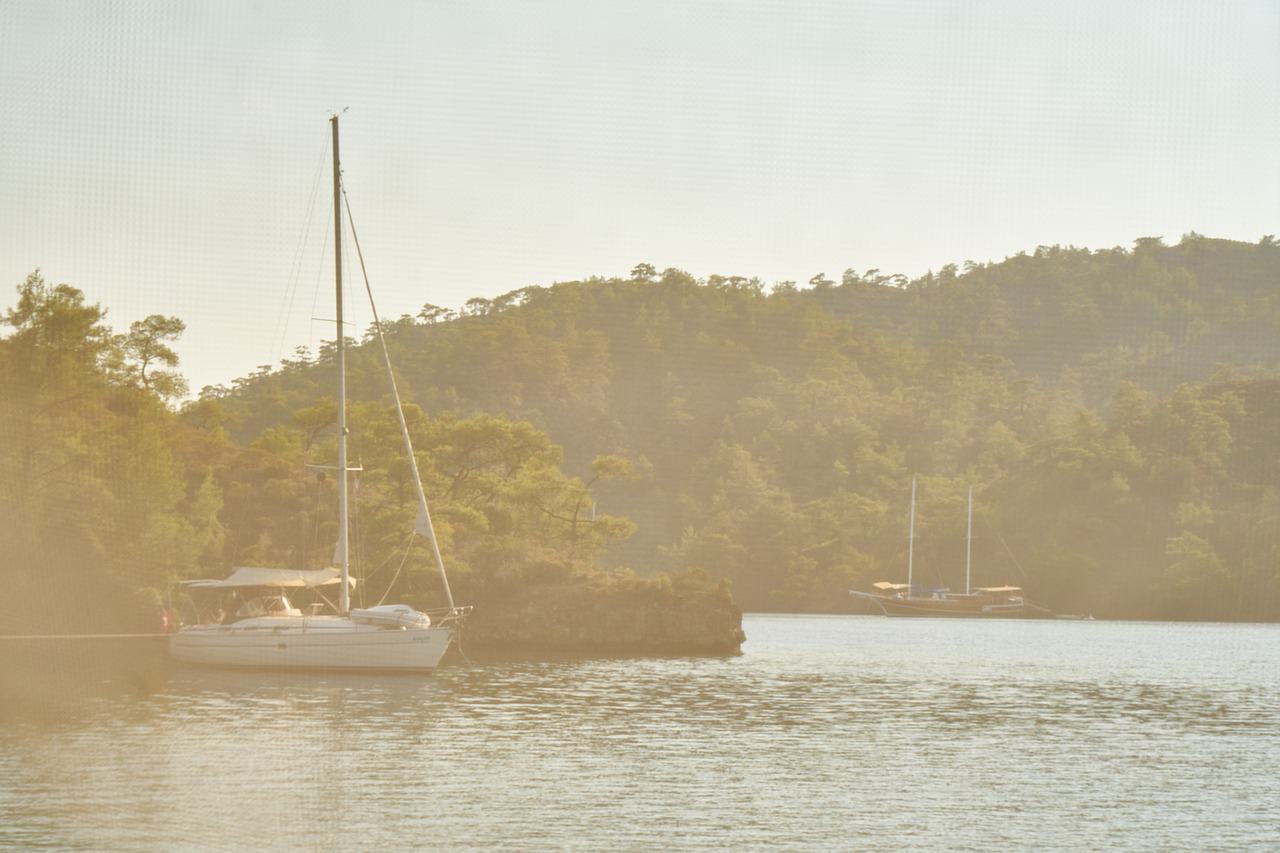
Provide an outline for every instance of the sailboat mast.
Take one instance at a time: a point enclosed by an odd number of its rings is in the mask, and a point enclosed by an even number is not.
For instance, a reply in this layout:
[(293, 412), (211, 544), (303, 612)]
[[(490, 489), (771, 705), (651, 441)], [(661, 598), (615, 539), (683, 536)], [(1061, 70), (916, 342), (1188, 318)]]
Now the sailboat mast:
[(334, 194), (334, 226), (336, 314), (336, 362), (338, 377), (337, 407), (338, 453), (339, 530), (336, 557), (340, 570), (339, 611), (344, 614), (350, 612), (349, 583), (350, 573), (348, 531), (349, 522), (347, 440), (345, 378), (345, 341), (343, 311), (342, 256), (341, 172), (340, 167), (338, 117), (335, 113), (331, 118)]
[(970, 485), (968, 495), (968, 513), (967, 526), (966, 549), (966, 584), (965, 595), (970, 594), (971, 549), (972, 537), (972, 487)]
[(910, 596), (913, 583), (913, 557), (915, 513), (916, 481), (914, 477), (912, 483), (911, 505), (909, 531), (908, 574), (908, 589), (907, 594)]

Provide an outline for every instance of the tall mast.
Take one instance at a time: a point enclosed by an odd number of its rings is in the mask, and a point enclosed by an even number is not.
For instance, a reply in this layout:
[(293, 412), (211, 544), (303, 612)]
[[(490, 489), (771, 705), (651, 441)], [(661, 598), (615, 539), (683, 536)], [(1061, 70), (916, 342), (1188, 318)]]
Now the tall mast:
[(967, 526), (966, 549), (966, 584), (965, 595), (970, 594), (971, 546), (972, 540), (972, 487), (970, 485), (968, 495), (968, 513)]
[(340, 571), (339, 610), (344, 614), (350, 611), (349, 588), (350, 576), (348, 530), (349, 522), (347, 440), (345, 387), (345, 341), (343, 311), (342, 266), (342, 219), (340, 198), (341, 174), (340, 168), (338, 115), (331, 116), (334, 192), (334, 224), (336, 315), (336, 362), (338, 377), (337, 406), (339, 497), (339, 530), (336, 556)]
[(916, 481), (913, 477), (912, 485), (909, 536), (908, 575), (908, 589), (907, 593), (910, 597), (912, 585), (914, 532), (915, 516)]

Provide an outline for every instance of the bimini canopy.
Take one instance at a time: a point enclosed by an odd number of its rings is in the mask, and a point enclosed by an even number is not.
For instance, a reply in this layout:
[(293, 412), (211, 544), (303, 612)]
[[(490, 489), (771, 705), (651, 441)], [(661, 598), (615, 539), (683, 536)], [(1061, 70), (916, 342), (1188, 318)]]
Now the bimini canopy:
[[(295, 570), (253, 567), (236, 567), (230, 576), (224, 579), (201, 579), (182, 581), (179, 586), (190, 589), (223, 589), (253, 587), (295, 588), (312, 588), (340, 583), (340, 569), (332, 567), (318, 570)], [(355, 587), (355, 578), (349, 578), (349, 585)]]
[(905, 590), (911, 588), (909, 584), (896, 584), (891, 582), (881, 581), (873, 584), (873, 587), (882, 590)]

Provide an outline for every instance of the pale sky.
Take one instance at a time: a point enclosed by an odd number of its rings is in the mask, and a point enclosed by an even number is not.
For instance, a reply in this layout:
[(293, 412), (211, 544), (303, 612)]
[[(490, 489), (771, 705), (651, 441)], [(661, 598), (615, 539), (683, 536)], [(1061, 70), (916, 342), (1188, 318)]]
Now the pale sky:
[(1251, 242), (1280, 231), (1280, 0), (1202, 2), (1101, 0), (980, 2), (558, 0), (553, 2), (231, 2), (68, 2), (0, 2), (0, 90), (6, 110), (0, 130), (0, 309), (13, 306), (16, 287), (38, 266), (50, 282), (72, 284), (103, 305), (116, 332), (148, 314), (178, 315), (189, 327), (178, 348), (193, 389), (230, 381), (332, 335), (312, 317), (332, 317), (329, 275), (299, 255), (317, 174), (322, 181), (307, 252), (318, 254), (328, 215), (327, 118), (341, 108), (344, 175), (380, 310), (386, 317), (588, 276), (624, 276), (640, 261), (691, 273), (756, 276), (768, 283), (874, 268), (913, 277), (952, 263), (995, 261), (1048, 243), (1103, 249), (1153, 235), (1175, 244), (1186, 231)]

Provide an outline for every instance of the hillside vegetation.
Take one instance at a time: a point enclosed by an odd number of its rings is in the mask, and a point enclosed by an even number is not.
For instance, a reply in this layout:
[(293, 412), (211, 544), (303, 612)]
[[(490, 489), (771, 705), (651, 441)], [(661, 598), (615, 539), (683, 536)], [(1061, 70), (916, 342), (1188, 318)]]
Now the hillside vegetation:
[[(1243, 244), (1191, 235), (1173, 247), (1151, 237), (1126, 250), (1047, 247), (1000, 262), (950, 267), (912, 281), (871, 270), (772, 286), (741, 276), (695, 277), (639, 264), (629, 278), (565, 282), (472, 301), (457, 315), (431, 306), (390, 324), (388, 334), (446, 559), (471, 598), (607, 571), (615, 583), (712, 586), (724, 578), (744, 609), (843, 611), (854, 609), (846, 590), (882, 579), (905, 580), (908, 505), (912, 479), (918, 480), (915, 578), (953, 588), (964, 585), (966, 491), (974, 487), (973, 575), (976, 585), (1012, 583), (1055, 610), (1108, 618), (1280, 619), (1280, 372), (1280, 243)], [(171, 388), (147, 370), (145, 328), (130, 351), (89, 321), (83, 336), (112, 352), (66, 356), (93, 360), (92, 412), (30, 371), (26, 349), (34, 321), (16, 308), (4, 346), (6, 393), (34, 394), (28, 407), (6, 409), (5, 428), (27, 443), (5, 442), (3, 488), (23, 500), (23, 517), (3, 520), (6, 543), (61, 529), (60, 547), (96, 555), (112, 571), (147, 581), (250, 562), (308, 565), (332, 546), (332, 483), (303, 466), (332, 458), (332, 353), (305, 354), (203, 394), (174, 412)], [(372, 569), (370, 585), (430, 598), (432, 579), (397, 556), (412, 505), (374, 349), (360, 345), (351, 356), (353, 454), (361, 460), (361, 540)], [(93, 439), (54, 439), (75, 421), (88, 418)], [(93, 531), (105, 529), (145, 547), (125, 554)], [(144, 474), (150, 485), (140, 497), (120, 485)], [(93, 482), (62, 484), (56, 469)]]

